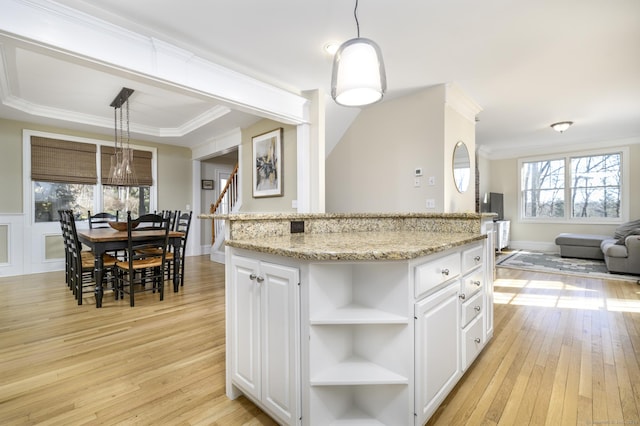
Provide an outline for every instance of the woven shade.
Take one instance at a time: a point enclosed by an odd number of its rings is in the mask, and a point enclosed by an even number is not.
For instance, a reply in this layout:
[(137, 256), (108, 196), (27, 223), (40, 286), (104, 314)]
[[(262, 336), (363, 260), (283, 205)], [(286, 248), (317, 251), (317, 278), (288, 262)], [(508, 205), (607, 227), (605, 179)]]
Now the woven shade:
[(68, 141), (32, 136), (31, 141), (31, 180), (36, 181), (63, 183), (88, 184), (95, 185), (97, 181), (96, 162), (96, 145), (92, 144)]
[[(151, 151), (133, 150), (133, 165), (138, 183), (138, 186), (153, 186), (152, 171), (152, 155)], [(114, 155), (115, 151), (114, 147), (108, 146), (101, 146), (101, 173), (103, 185), (111, 185), (109, 174), (111, 161), (111, 157)]]

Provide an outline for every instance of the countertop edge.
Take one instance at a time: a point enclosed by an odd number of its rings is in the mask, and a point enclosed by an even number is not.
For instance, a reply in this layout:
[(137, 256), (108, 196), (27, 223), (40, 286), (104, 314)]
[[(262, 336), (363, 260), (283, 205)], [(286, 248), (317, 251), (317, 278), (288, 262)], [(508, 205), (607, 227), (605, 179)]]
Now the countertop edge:
[(486, 239), (486, 235), (482, 234), (470, 236), (453, 233), (449, 242), (437, 244), (426, 243), (422, 246), (409, 249), (401, 249), (385, 248), (377, 249), (373, 246), (368, 250), (363, 249), (358, 251), (319, 250), (315, 246), (312, 251), (301, 247), (278, 247), (269, 243), (268, 239), (259, 243), (253, 241), (239, 240), (226, 241), (226, 246), (254, 251), (262, 253), (310, 261), (356, 261), (379, 260), (409, 260), (429, 255), (474, 242)]

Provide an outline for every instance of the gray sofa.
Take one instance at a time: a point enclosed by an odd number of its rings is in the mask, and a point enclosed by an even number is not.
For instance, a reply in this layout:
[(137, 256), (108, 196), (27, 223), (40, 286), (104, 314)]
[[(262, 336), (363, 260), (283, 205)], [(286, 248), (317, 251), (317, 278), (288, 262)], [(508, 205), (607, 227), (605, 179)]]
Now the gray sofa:
[(560, 248), (560, 256), (565, 257), (596, 259), (604, 259), (609, 272), (632, 274), (640, 275), (640, 220), (635, 220), (624, 224), (618, 227), (613, 236), (582, 234), (562, 233), (556, 237), (555, 242)]

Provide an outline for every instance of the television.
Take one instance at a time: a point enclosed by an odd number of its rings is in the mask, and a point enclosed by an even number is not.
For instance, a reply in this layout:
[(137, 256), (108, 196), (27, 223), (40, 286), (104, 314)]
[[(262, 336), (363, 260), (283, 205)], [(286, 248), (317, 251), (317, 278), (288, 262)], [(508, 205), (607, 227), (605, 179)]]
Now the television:
[(494, 219), (494, 221), (504, 220), (503, 199), (503, 193), (497, 193), (489, 192), (489, 212), (495, 213), (498, 215)]

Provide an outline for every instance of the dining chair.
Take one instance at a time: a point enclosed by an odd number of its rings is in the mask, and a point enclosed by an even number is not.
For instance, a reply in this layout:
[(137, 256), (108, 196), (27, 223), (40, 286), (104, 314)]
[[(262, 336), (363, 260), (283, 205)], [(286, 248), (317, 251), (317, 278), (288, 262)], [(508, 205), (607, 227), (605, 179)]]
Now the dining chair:
[[(192, 211), (186, 212), (175, 211), (173, 215), (169, 216), (165, 213), (163, 214), (171, 219), (175, 227), (172, 228), (170, 223), (170, 229), (183, 233), (180, 240), (179, 250), (177, 254), (180, 260), (180, 270), (178, 271), (178, 275), (180, 282), (180, 286), (184, 286), (184, 265), (186, 246), (192, 215)], [(168, 245), (165, 257), (166, 262), (165, 266), (166, 276), (166, 280), (172, 280), (172, 268), (174, 264), (174, 256), (176, 256), (173, 245)], [(155, 250), (152, 249), (145, 251), (149, 254), (153, 254)]]
[[(88, 293), (93, 293), (95, 289), (95, 281), (94, 274), (95, 260), (94, 255), (90, 252), (82, 251), (82, 247), (78, 238), (75, 218), (73, 212), (68, 210), (63, 213), (67, 228), (68, 245), (71, 259), (70, 266), (70, 270), (72, 291), (77, 301), (78, 305), (82, 305), (83, 301), (83, 294)], [(116, 258), (108, 254), (104, 254), (102, 258), (104, 271), (103, 278), (103, 284), (114, 283), (113, 269), (116, 263)]]
[[(124, 300), (124, 293), (129, 294), (130, 306), (135, 306), (135, 292), (149, 291), (159, 292), (161, 302), (164, 297), (164, 267), (168, 242), (169, 219), (157, 214), (145, 214), (135, 220), (131, 218), (131, 212), (127, 211), (127, 239), (126, 260), (120, 260), (116, 262), (116, 285), (115, 296), (117, 300), (121, 296)], [(147, 289), (146, 282), (152, 281), (152, 286)], [(155, 250), (153, 254), (148, 254), (151, 249)]]
[(89, 228), (92, 229), (105, 228), (109, 228), (109, 222), (113, 221), (118, 222), (119, 220), (119, 211), (116, 211), (115, 215), (111, 213), (105, 212), (100, 212), (92, 215), (90, 209), (88, 212), (88, 218)]
[(65, 256), (65, 282), (70, 290), (72, 290), (72, 281), (71, 276), (72, 264), (71, 264), (73, 256), (72, 255), (71, 250), (66, 216), (67, 212), (66, 210), (58, 210), (58, 215), (61, 228), (61, 235), (63, 240), (63, 244)]
[(175, 231), (181, 232), (184, 234), (181, 236), (179, 252), (175, 253), (172, 252), (171, 262), (168, 268), (170, 271), (170, 268), (173, 263), (173, 256), (177, 255), (180, 259), (180, 269), (178, 272), (181, 288), (184, 284), (185, 255), (186, 249), (186, 245), (190, 227), (192, 216), (192, 211), (187, 212), (189, 213), (185, 212), (177, 215), (175, 226)]

